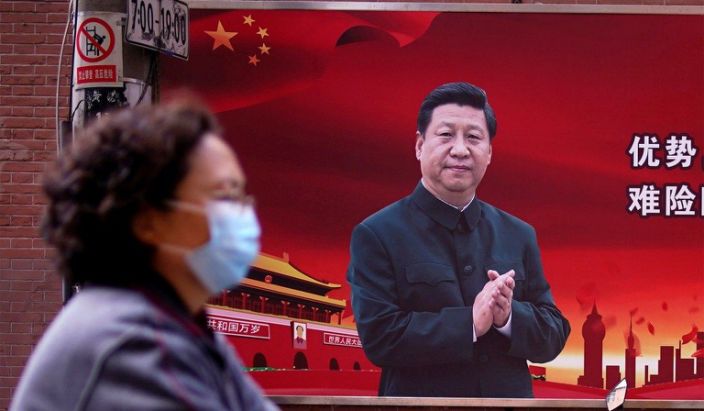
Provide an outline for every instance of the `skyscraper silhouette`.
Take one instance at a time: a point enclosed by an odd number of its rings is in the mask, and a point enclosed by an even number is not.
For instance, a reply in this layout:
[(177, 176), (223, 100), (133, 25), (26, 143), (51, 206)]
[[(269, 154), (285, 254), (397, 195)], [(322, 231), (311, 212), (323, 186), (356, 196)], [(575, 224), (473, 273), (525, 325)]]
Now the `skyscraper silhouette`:
[(603, 342), (605, 335), (605, 326), (600, 315), (597, 311), (596, 304), (594, 303), (592, 311), (587, 317), (582, 328), (582, 335), (584, 339), (584, 375), (578, 377), (578, 385), (595, 387), (600, 388), (604, 388), (604, 381), (602, 373), (603, 359)]
[(625, 377), (627, 381), (627, 387), (631, 388), (635, 387), (636, 383), (636, 367), (635, 369), (637, 352), (635, 346), (635, 338), (632, 331), (632, 316), (630, 322), (629, 334), (627, 343), (627, 347), (625, 351)]

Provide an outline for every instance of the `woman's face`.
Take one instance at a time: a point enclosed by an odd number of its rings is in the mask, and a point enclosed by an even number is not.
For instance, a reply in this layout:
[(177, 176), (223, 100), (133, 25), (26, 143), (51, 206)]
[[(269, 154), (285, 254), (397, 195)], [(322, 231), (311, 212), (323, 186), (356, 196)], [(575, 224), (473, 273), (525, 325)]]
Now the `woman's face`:
[[(210, 134), (205, 136), (191, 154), (189, 161), (189, 171), (176, 189), (175, 196), (176, 201), (202, 207), (210, 200), (229, 199), (235, 200), (244, 197), (245, 177), (237, 159), (234, 153), (222, 139), (215, 135)], [(164, 224), (161, 230), (164, 236), (163, 240), (168, 243), (191, 249), (201, 245), (208, 241), (209, 237), (208, 221), (204, 213), (177, 206), (165, 214)]]

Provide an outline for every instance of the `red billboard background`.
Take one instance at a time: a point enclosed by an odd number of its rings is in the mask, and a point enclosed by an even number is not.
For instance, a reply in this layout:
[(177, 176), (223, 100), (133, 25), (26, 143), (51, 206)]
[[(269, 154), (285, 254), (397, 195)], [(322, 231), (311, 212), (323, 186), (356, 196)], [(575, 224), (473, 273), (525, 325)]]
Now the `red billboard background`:
[[(185, 86), (199, 94), (216, 111), (244, 167), (263, 228), (263, 252), (275, 255), (289, 254), (292, 263), (315, 278), (344, 284), (350, 234), (354, 225), (378, 209), (410, 193), (421, 177), (414, 153), (415, 118), (421, 99), (437, 85), (451, 81), (469, 81), (485, 89), (498, 117), (498, 130), (491, 163), (477, 196), (531, 223), (537, 230), (546, 273), (559, 307), (570, 321), (573, 330), (563, 354), (546, 366), (548, 380), (574, 384), (583, 373), (584, 341), (581, 327), (595, 303), (606, 329), (603, 366), (618, 365), (624, 377), (624, 350), (631, 321), (640, 355), (636, 363), (637, 387), (644, 384), (644, 367), (657, 374), (661, 346), (677, 346), (684, 335), (704, 325), (704, 220), (702, 211), (704, 151), (704, 15), (550, 14), (260, 10), (191, 10), (190, 62), (162, 58), (160, 80), (163, 95)], [(635, 166), (628, 151), (637, 135), (640, 142), (645, 135), (656, 136), (660, 146), (652, 151), (661, 164), (655, 167)], [(668, 138), (685, 136), (693, 143), (690, 167), (666, 166)], [(687, 187), (695, 196), (674, 198), (673, 207), (690, 208), (695, 215), (666, 216), (666, 186)], [(659, 210), (636, 209), (629, 187), (643, 192), (652, 184), (660, 197)], [(681, 346), (683, 358), (696, 352), (696, 339)], [(345, 285), (330, 296), (349, 299), (349, 288)]]

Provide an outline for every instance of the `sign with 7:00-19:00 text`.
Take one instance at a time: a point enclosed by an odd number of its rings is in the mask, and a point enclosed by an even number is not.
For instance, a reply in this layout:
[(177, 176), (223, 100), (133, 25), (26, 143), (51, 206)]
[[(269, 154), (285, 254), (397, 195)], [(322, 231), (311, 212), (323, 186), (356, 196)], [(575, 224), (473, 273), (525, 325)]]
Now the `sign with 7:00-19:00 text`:
[(188, 60), (188, 35), (189, 15), (188, 6), (185, 2), (178, 0), (129, 0), (127, 13), (128, 17), (125, 34), (125, 40), (130, 43), (162, 52), (166, 54)]

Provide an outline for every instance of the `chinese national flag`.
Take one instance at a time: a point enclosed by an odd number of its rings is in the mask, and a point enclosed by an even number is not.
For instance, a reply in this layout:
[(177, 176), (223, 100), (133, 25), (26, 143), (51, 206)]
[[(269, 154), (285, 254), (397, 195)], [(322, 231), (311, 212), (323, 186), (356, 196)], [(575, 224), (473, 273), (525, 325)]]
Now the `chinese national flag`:
[(191, 13), (190, 38), (190, 56), (188, 62), (169, 61), (162, 73), (161, 81), (165, 89), (176, 89), (186, 81), (190, 87), (198, 83), (196, 91), (206, 97), (209, 105), (216, 113), (257, 104), (303, 90), (325, 72), (328, 57), (338, 44), (387, 38), (401, 47), (413, 41), (425, 32), (438, 12), (407, 13), (333, 12), (253, 10), (206, 11), (197, 10)]

